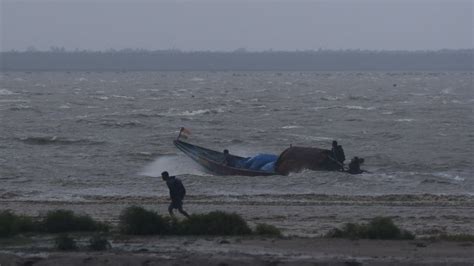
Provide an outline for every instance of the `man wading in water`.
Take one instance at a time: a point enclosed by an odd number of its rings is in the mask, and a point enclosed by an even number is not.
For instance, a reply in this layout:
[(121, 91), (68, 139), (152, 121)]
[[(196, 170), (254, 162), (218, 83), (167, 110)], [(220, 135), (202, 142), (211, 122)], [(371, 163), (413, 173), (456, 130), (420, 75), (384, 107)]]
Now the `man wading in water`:
[(186, 192), (185, 188), (180, 179), (179, 179), (174, 176), (169, 176), (168, 172), (164, 171), (161, 175), (163, 180), (167, 182), (166, 183), (169, 189), (170, 194), (171, 202), (168, 208), (169, 214), (174, 217), (173, 210), (174, 209), (178, 209), (179, 212), (188, 218), (189, 218), (189, 216), (187, 212), (183, 210), (182, 206), (183, 204), (182, 202), (186, 193)]

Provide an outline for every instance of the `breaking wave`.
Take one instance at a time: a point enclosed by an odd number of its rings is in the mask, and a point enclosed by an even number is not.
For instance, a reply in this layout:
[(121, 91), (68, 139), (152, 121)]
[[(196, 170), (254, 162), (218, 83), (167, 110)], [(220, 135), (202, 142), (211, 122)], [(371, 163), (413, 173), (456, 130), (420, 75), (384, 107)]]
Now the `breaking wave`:
[(105, 143), (105, 141), (98, 141), (87, 139), (71, 139), (54, 136), (32, 136), (28, 137), (20, 137), (16, 139), (24, 143), (32, 145), (100, 145)]
[(9, 90), (5, 89), (0, 89), (0, 95), (10, 95), (17, 94)]

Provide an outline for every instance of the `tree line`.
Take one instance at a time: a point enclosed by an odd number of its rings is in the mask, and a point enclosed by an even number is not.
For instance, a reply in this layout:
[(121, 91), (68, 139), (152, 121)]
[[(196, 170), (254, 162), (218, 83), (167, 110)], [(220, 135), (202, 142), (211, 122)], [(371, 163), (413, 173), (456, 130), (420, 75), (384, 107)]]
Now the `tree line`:
[(253, 52), (240, 49), (230, 52), (162, 50), (156, 51), (126, 49), (120, 50), (94, 51), (69, 51), (57, 47), (48, 51), (39, 51), (32, 49), (25, 51), (9, 51), (0, 53), (0, 70), (5, 71), (225, 71), (229, 70), (238, 71), (469, 71), (474, 70), (474, 49), (426, 51), (378, 51), (356, 50), (327, 50), (305, 51), (269, 51)]

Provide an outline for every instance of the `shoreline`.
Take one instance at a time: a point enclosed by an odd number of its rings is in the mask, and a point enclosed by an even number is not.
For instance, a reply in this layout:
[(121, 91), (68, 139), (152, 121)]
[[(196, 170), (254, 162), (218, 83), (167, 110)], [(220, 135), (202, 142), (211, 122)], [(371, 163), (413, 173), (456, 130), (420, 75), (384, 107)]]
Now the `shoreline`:
[[(395, 265), (399, 264), (410, 265), (471, 265), (474, 260), (474, 244), (469, 242), (434, 241), (422, 240), (357, 240), (314, 238), (277, 238), (255, 237), (197, 237), (193, 236), (181, 237), (132, 237), (119, 240), (112, 240), (112, 249), (108, 251), (94, 252), (83, 250), (68, 252), (51, 251), (46, 248), (39, 248), (0, 250), (0, 265), (32, 264), (45, 265), (182, 265), (312, 265), (316, 264), (343, 265)], [(36, 243), (40, 243), (44, 246), (48, 240), (42, 239), (35, 239)]]

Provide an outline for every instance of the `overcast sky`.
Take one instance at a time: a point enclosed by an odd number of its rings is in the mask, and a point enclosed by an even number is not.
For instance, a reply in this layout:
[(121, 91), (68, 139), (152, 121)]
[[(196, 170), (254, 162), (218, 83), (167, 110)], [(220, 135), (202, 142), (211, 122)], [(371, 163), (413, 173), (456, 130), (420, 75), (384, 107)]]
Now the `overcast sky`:
[(41, 50), (48, 50), (52, 46), (64, 47), (69, 50), (77, 49), (104, 50), (108, 49), (139, 48), (149, 49), (214, 50), (226, 51), (242, 48), (253, 51), (258, 50), (353, 49), (388, 50), (425, 50), (473, 48), (474, 28), (473, 0), (358, 0), (294, 1), (247, 0), (141, 1), (97, 0), (93, 1), (65, 0), (26, 0), (20, 1), (0, 0), (1, 16), (0, 20), (1, 40), (1, 50), (25, 50), (29, 45)]

